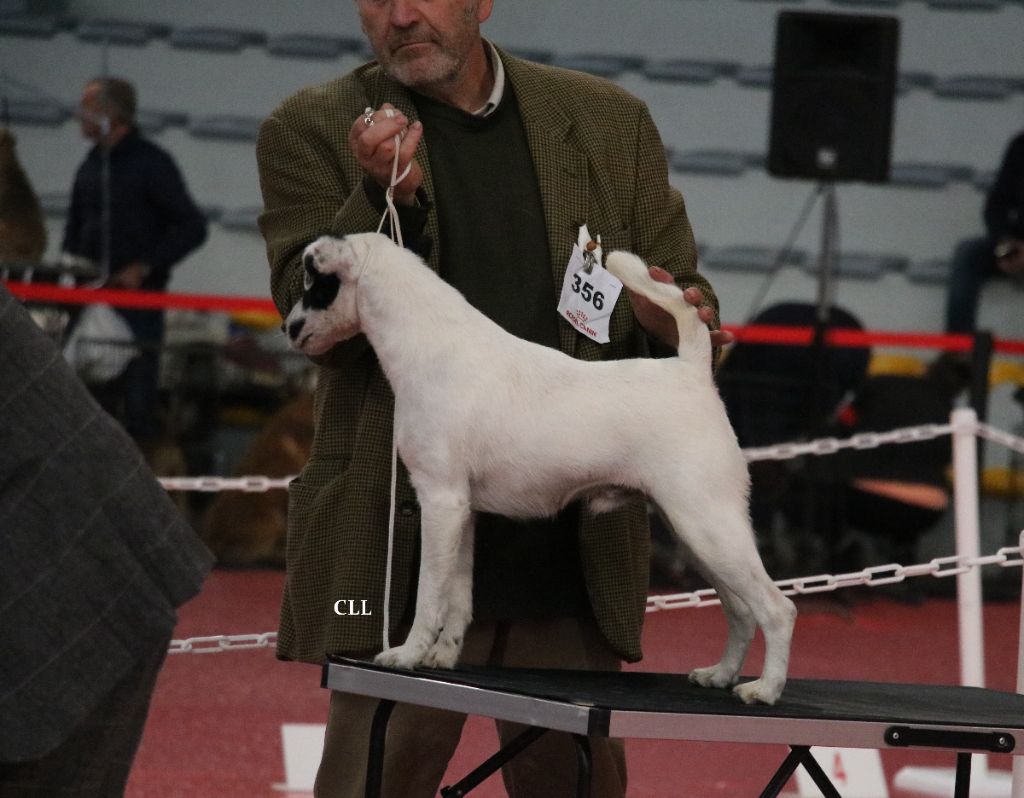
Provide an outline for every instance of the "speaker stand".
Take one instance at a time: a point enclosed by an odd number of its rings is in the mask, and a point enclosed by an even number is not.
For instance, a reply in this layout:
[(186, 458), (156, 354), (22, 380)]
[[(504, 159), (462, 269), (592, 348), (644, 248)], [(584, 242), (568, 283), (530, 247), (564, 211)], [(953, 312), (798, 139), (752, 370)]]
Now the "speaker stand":
[[(835, 295), (835, 286), (839, 257), (839, 240), (837, 195), (835, 183), (828, 181), (819, 184), (817, 192), (823, 203), (821, 235), (817, 269), (816, 313), (811, 345), (812, 383), (808, 392), (808, 407), (806, 433), (808, 440), (826, 435), (832, 412), (832, 392), (829, 387), (830, 359), (830, 347), (827, 341)], [(842, 503), (839, 488), (827, 476), (820, 478), (821, 470), (804, 462), (805, 499), (803, 513), (802, 547), (809, 561), (813, 561), (816, 555), (822, 557), (821, 567), (830, 570), (841, 530), (833, 529), (841, 517), (838, 506)], [(818, 479), (813, 472), (818, 472)]]

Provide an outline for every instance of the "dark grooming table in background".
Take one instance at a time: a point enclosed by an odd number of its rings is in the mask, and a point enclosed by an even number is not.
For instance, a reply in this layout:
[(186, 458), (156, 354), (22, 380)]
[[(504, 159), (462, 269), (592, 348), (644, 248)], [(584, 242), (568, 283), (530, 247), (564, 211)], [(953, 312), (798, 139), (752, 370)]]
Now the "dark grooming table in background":
[(589, 795), (589, 737), (603, 737), (784, 744), (792, 749), (761, 794), (762, 798), (776, 797), (799, 765), (804, 767), (827, 798), (839, 798), (839, 794), (809, 752), (811, 746), (884, 749), (898, 747), (950, 750), (957, 755), (957, 777), (954, 798), (969, 796), (970, 752), (1012, 754), (1024, 738), (1024, 695), (979, 688), (791, 679), (776, 706), (745, 705), (729, 692), (691, 685), (686, 675), (637, 672), (607, 673), (584, 671), (477, 668), (403, 671), (385, 669), (364, 661), (333, 657), (323, 668), (322, 685), (330, 689), (382, 699), (374, 721), (367, 775), (366, 797), (379, 797), (387, 721), (396, 701), (520, 723), (532, 727), (457, 784), (442, 790), (444, 798), (463, 796), (549, 729), (569, 733), (575, 738), (579, 768), (578, 797)]

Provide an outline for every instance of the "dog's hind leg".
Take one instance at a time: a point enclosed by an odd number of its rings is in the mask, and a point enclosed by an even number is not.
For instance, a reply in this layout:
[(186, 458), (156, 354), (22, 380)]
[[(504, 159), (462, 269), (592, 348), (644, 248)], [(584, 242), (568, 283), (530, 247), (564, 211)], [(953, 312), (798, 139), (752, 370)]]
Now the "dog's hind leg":
[(423, 664), (428, 667), (453, 668), (457, 662), (461, 652), (466, 630), (472, 619), (472, 598), (474, 547), (474, 526), (475, 514), (470, 513), (466, 520), (456, 560), (455, 568), (446, 596), (446, 607), (441, 630), (436, 640), (427, 652)]
[(744, 609), (765, 635), (765, 662), (760, 679), (735, 686), (734, 693), (746, 703), (775, 704), (785, 685), (792, 634), (796, 613), (795, 606), (773, 583), (764, 568), (756, 548), (753, 532), (744, 513), (727, 506), (701, 508), (687, 512), (669, 502), (669, 506), (660, 505), (674, 528), (682, 534), (685, 544), (723, 600), (723, 607), (729, 615), (730, 633), (723, 657), (717, 665), (695, 671), (693, 679), (702, 684), (727, 684), (737, 674), (749, 643), (750, 625)]
[(417, 485), (421, 511), (421, 550), (415, 615), (411, 630), (403, 644), (384, 651), (375, 658), (376, 663), (390, 667), (410, 669), (424, 663), (428, 651), (436, 642), (448, 613), (447, 600), (457, 566), (470, 513), (469, 502), (465, 497), (449, 490), (438, 492), (424, 491)]
[[(724, 651), (719, 662), (711, 666), (696, 668), (689, 673), (690, 680), (705, 687), (724, 688), (735, 684), (757, 627), (753, 614), (743, 600), (717, 580), (709, 576), (708, 581), (716, 591), (725, 612), (728, 625), (728, 636)], [(703, 568), (698, 568), (702, 573), (707, 571)]]

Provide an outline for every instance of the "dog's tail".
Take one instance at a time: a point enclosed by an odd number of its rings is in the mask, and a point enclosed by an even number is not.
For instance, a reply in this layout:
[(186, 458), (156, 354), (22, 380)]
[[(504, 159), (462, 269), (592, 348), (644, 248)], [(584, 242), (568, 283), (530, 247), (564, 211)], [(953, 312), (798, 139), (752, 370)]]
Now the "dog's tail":
[(697, 309), (684, 299), (682, 290), (676, 284), (659, 282), (650, 277), (647, 265), (635, 254), (615, 250), (606, 257), (606, 268), (630, 290), (643, 296), (672, 315), (676, 321), (679, 339), (678, 350), (681, 357), (694, 362), (710, 362), (711, 356), (710, 332), (704, 322), (698, 317)]

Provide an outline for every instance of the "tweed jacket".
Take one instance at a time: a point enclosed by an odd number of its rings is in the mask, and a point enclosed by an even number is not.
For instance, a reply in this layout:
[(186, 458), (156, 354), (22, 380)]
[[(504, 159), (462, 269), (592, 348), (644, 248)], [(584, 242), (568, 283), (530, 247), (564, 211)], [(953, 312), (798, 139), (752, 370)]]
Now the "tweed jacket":
[(176, 620), (176, 608), (198, 592), (213, 559), (150, 471), (133, 441), (96, 403), (50, 339), (38, 327), (21, 304), (0, 287), (0, 509), (0, 763), (36, 759), (57, 747), (139, 660), (166, 649)]
[[(363, 335), (335, 347), (321, 362), (315, 406), (316, 434), (309, 463), (290, 488), (287, 571), (278, 642), (278, 656), (320, 663), (328, 653), (368, 653), (380, 650), (389, 501), (392, 398), (388, 385)], [(669, 186), (663, 145), (645, 105), (609, 82), (575, 72), (530, 63), (499, 52), (516, 97), (537, 176), (549, 238), (550, 264), (558, 291), (581, 223), (600, 236), (606, 251), (623, 247), (671, 271), (683, 285), (698, 285), (713, 304), (711, 287), (695, 272), (695, 246), (681, 195)], [(298, 92), (277, 108), (262, 126), (256, 149), (265, 208), (260, 220), (270, 262), (272, 295), (283, 315), (301, 295), (301, 250), (318, 236), (376, 229), (380, 217), (361, 185), (363, 173), (347, 145), (349, 128), (365, 107), (390, 102), (413, 121), (418, 117), (411, 96), (372, 62), (339, 79)], [(640, 636), (649, 574), (649, 534), (644, 503), (637, 501), (615, 512), (581, 519), (578, 544), (593, 614), (609, 644), (625, 660), (641, 658)], [(393, 626), (401, 623), (414, 604), (419, 521), (414, 492), (402, 470), (398, 490), (390, 615)], [(560, 324), (560, 349), (575, 357), (594, 360), (636, 356), (644, 352), (644, 339), (624, 296), (611, 319), (609, 343), (602, 346), (581, 336), (566, 322)], [(438, 219), (432, 208), (424, 232), (433, 241), (428, 262), (436, 271), (445, 254), (438, 245)], [(428, 200), (433, 196), (426, 129), (416, 154)], [(338, 616), (333, 609), (336, 601), (365, 602), (370, 615)], [(650, 397), (672, 412), (671, 397)]]

